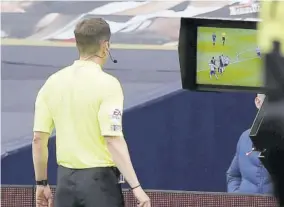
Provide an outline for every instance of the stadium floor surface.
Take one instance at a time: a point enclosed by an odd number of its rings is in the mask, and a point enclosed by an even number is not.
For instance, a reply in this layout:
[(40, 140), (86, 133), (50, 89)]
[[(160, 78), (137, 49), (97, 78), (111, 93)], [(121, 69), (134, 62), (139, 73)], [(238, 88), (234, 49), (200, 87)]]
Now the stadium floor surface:
[[(2, 59), (1, 64), (2, 110), (2, 122), (1, 126), (2, 130), (2, 155), (8, 152), (28, 144), (31, 140), (32, 131), (34, 102), (37, 92), (48, 76), (63, 67), (72, 63), (77, 56), (76, 48), (72, 47), (21, 46), (1, 45)], [(130, 49), (113, 49), (112, 54), (118, 61), (117, 65), (109, 61), (104, 69), (119, 78), (122, 84), (125, 95), (125, 108), (129, 108), (147, 101), (167, 94), (181, 88), (177, 51), (172, 50), (168, 51), (143, 49), (136, 50)]]

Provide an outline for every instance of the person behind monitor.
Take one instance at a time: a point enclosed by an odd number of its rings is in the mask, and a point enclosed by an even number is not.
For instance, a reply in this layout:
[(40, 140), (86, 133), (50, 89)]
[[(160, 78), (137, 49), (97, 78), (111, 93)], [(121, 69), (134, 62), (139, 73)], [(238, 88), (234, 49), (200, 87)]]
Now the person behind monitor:
[[(239, 139), (235, 155), (227, 172), (227, 188), (228, 192), (235, 193), (263, 194), (267, 194), (272, 195), (273, 193), (273, 186), (272, 181), (270, 175), (259, 159), (259, 152), (252, 151), (253, 145), (251, 140), (249, 136), (250, 129), (243, 132)], [(262, 94), (258, 94), (255, 100), (255, 105), (259, 110), (266, 96)]]

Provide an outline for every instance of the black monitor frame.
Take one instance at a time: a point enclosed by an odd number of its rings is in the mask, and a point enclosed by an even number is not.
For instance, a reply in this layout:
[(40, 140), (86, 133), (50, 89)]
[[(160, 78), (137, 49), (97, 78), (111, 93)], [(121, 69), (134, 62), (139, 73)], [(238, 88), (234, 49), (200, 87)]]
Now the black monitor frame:
[(179, 37), (179, 43), (178, 47), (180, 67), (181, 73), (182, 85), (183, 89), (203, 91), (236, 91), (261, 92), (265, 92), (265, 87), (255, 87), (239, 86), (219, 85), (201, 84), (197, 84), (197, 39), (198, 27), (209, 27), (226, 28), (249, 29), (257, 30), (257, 21), (228, 20), (220, 19), (211, 19), (185, 18), (181, 18), (180, 32)]

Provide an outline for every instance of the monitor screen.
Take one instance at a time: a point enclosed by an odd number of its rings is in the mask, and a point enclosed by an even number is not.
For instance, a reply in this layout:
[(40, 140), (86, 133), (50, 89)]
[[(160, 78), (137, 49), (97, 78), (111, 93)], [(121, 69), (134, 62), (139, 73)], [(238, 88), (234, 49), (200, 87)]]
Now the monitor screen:
[(197, 68), (196, 75), (196, 83), (202, 85), (216, 85), (231, 86), (254, 87), (264, 87), (264, 72), (262, 65), (261, 51), (257, 44), (256, 30), (252, 29), (222, 28), (212, 27), (197, 27), (197, 49), (196, 64)]

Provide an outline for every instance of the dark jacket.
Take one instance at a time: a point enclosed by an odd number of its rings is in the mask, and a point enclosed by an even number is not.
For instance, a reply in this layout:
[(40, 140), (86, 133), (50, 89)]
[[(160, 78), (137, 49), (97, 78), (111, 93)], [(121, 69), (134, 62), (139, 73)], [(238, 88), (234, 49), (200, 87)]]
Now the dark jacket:
[(273, 188), (271, 179), (269, 174), (262, 164), (258, 158), (259, 152), (251, 152), (252, 147), (252, 143), (250, 139), (249, 134), (250, 130), (246, 130), (241, 136), (238, 142), (237, 146), (236, 153), (229, 168), (227, 172), (227, 184), (228, 192), (244, 193), (263, 194), (273, 194)]

